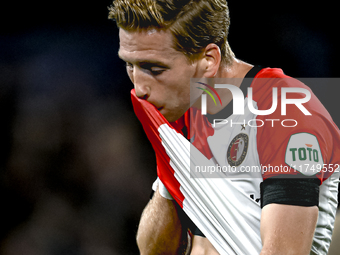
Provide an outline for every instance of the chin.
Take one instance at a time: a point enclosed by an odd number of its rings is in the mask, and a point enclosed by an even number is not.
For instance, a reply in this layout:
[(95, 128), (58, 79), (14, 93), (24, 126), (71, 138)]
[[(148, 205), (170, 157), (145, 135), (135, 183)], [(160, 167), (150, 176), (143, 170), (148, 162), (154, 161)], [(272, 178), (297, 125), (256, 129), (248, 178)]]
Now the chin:
[(162, 113), (162, 114), (168, 122), (171, 122), (169, 123), (177, 121), (181, 116), (174, 115), (172, 114)]
[(163, 115), (166, 119), (167, 121), (171, 123), (172, 122), (174, 122), (178, 120), (180, 118), (176, 118), (172, 116), (168, 117)]
[(180, 109), (176, 108), (175, 110), (170, 110), (163, 108), (160, 112), (165, 118), (169, 123), (174, 122), (181, 118), (185, 113), (186, 111), (184, 109)]

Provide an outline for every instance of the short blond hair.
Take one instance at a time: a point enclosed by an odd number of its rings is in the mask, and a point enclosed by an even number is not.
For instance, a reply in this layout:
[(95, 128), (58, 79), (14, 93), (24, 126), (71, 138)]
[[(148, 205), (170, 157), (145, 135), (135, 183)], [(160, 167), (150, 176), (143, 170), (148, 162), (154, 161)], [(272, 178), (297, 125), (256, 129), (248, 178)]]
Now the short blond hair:
[(119, 28), (130, 31), (136, 31), (140, 29), (147, 29), (151, 28), (162, 29), (169, 29), (174, 37), (174, 48), (179, 51), (184, 53), (190, 60), (196, 59), (208, 44), (214, 43), (220, 47), (222, 58), (222, 62), (228, 65), (232, 63), (235, 56), (231, 49), (227, 40), (230, 22), (229, 11), (226, 0), (114, 0), (112, 5), (109, 8), (109, 19), (115, 20)]

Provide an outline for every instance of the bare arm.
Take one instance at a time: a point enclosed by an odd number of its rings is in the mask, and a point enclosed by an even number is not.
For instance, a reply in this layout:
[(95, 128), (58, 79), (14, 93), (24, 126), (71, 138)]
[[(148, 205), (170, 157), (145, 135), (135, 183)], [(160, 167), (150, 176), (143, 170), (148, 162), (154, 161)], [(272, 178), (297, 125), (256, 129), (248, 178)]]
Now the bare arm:
[(187, 244), (186, 229), (184, 232), (177, 212), (177, 209), (175, 205), (175, 201), (166, 199), (161, 196), (158, 189), (157, 190), (144, 210), (142, 214), (137, 234), (137, 242), (141, 255), (166, 254), (184, 254)]
[(310, 254), (311, 247), (318, 216), (318, 206), (309, 207), (274, 204), (269, 204), (263, 208), (261, 216), (261, 235), (263, 247), (261, 255), (269, 255), (273, 254), (278, 255), (293, 255), (297, 254), (299, 255)]

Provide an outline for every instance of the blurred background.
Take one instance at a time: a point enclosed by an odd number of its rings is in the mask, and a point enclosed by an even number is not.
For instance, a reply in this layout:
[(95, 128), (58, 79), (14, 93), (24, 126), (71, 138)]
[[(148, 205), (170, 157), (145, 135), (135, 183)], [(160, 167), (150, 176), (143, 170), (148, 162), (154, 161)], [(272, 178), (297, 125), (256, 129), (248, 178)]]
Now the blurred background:
[[(1, 7), (0, 54), (0, 196), (1, 205), (0, 230), (0, 254), (9, 255), (85, 255), (138, 254), (135, 238), (138, 222), (142, 211), (149, 199), (152, 183), (156, 177), (156, 169), (154, 153), (132, 109), (129, 92), (133, 88), (125, 72), (124, 63), (116, 57), (119, 45), (118, 30), (114, 22), (107, 19), (107, 7), (112, 1), (27, 1), (23, 2), (11, 1)], [(230, 44), (237, 57), (249, 63), (282, 68), (286, 74), (296, 77), (339, 77), (338, 16), (336, 2), (281, 2), (272, 4), (268, 1), (240, 1), (230, 0), (231, 25), (229, 37)], [(335, 122), (340, 126), (340, 115), (338, 110), (339, 86), (313, 85), (312, 89), (332, 115)]]

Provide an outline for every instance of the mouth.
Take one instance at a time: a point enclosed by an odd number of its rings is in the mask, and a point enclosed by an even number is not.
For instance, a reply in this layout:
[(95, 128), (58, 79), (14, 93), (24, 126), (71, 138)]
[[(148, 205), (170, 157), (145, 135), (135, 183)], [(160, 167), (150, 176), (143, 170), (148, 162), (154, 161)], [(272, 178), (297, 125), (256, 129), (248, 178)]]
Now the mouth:
[(159, 111), (161, 111), (164, 107), (165, 106), (161, 106), (155, 105), (156, 109)]
[(160, 111), (165, 107), (162, 106), (161, 108), (158, 104), (157, 106), (157, 103), (151, 102), (147, 100), (147, 101), (153, 105), (158, 111)]

